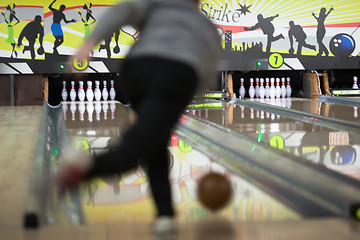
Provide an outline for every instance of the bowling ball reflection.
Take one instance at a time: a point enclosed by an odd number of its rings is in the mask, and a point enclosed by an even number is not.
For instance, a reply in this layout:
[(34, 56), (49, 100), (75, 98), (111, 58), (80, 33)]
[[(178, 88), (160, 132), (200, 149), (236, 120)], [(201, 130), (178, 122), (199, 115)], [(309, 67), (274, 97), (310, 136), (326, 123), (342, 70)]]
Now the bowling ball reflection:
[(330, 154), (331, 158), (331, 162), (335, 165), (353, 165), (356, 159), (356, 151), (353, 147), (349, 146), (337, 146), (332, 149)]
[(217, 211), (225, 207), (229, 202), (231, 198), (232, 194), (232, 187), (230, 181), (224, 176), (220, 174), (216, 173), (210, 173), (203, 176), (200, 180), (198, 187), (198, 197), (199, 201), (203, 206), (212, 211)]

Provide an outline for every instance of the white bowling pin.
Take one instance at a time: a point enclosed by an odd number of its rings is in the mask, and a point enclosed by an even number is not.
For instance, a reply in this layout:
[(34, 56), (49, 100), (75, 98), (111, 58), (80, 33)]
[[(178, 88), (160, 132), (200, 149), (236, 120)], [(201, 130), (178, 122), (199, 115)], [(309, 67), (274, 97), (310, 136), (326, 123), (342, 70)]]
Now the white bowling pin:
[(211, 165), (211, 172), (219, 173), (220, 174), (224, 175), (226, 173), (226, 169), (221, 165), (215, 162), (212, 162)]
[(290, 84), (290, 77), (288, 77), (286, 78), (287, 82), (286, 91), (286, 95), (287, 97), (291, 97), (292, 91)]
[(75, 119), (76, 108), (76, 104), (73, 102), (71, 102), (70, 108), (72, 115), (72, 121), (76, 120)]
[(104, 102), (102, 107), (104, 114), (104, 120), (107, 120), (107, 112), (109, 108), (108, 103)]
[(357, 107), (353, 107), (354, 111), (354, 118), (358, 118), (358, 108)]
[(275, 80), (274, 78), (270, 78), (270, 90), (269, 92), (270, 98), (275, 98), (276, 94), (276, 90), (274, 85), (275, 81)]
[(95, 82), (95, 86), (94, 95), (96, 101), (100, 101), (101, 99), (100, 83), (101, 82), (96, 80)]
[(260, 94), (259, 90), (260, 92), (259, 79), (260, 78), (255, 78), (256, 83), (255, 90), (255, 97), (258, 98), (259, 98)]
[(100, 116), (102, 108), (101, 105), (101, 103), (97, 101), (95, 104), (96, 119), (98, 121), (100, 120)]
[(80, 117), (80, 121), (84, 121), (84, 115), (86, 108), (84, 102), (81, 102), (79, 105), (79, 111)]
[(92, 102), (94, 98), (94, 94), (92, 88), (92, 83), (91, 81), (87, 81), (87, 85), (86, 96), (87, 101)]
[(252, 108), (250, 108), (250, 118), (253, 119), (254, 119), (254, 109)]
[(264, 79), (262, 78), (260, 78), (260, 85), (259, 92), (259, 96), (262, 100), (265, 96), (265, 92), (264, 83)]
[(68, 109), (68, 105), (66, 104), (62, 104), (61, 108), (62, 106), (63, 116), (64, 114), (64, 119), (66, 122), (66, 114)]
[(115, 119), (115, 115), (116, 105), (114, 102), (111, 102), (110, 105), (111, 115), (111, 119)]
[(70, 96), (71, 101), (75, 101), (76, 99), (75, 83), (74, 81), (71, 81), (71, 85)]
[(94, 106), (92, 102), (88, 102), (86, 106), (86, 109), (88, 113), (88, 121), (91, 122), (93, 121), (93, 116)]
[(80, 101), (84, 101), (85, 99), (85, 92), (83, 88), (83, 81), (79, 81), (79, 85), (78, 94), (77, 94)]
[(359, 89), (359, 87), (357, 81), (358, 79), (355, 75), (353, 78), (353, 84), (352, 88), (355, 89)]
[(107, 85), (107, 81), (105, 80), (104, 79), (103, 84), (102, 97), (104, 101), (107, 101), (108, 97), (109, 93), (108, 95)]
[(245, 95), (245, 91), (246, 93), (244, 86), (244, 79), (242, 78), (240, 78), (240, 84), (239, 95), (241, 99), (243, 99)]
[(179, 183), (180, 171), (180, 165), (178, 157), (174, 154), (171, 151), (171, 154), (173, 154), (173, 164), (170, 170), (169, 175), (169, 181), (171, 185), (172, 198), (174, 203), (178, 203), (177, 204), (182, 202), (182, 194)]
[(244, 106), (241, 106), (241, 119), (245, 118), (244, 117)]
[(110, 99), (113, 100), (115, 99), (116, 95), (116, 93), (114, 87), (114, 80), (109, 81), (111, 82), (111, 86), (109, 94), (110, 95)]
[(268, 98), (270, 97), (270, 89), (269, 82), (269, 78), (265, 78), (266, 85), (265, 88), (265, 97)]
[(137, 180), (141, 178), (146, 176), (144, 171), (143, 169), (139, 167), (136, 171), (132, 173), (125, 177), (124, 176), (123, 183), (127, 185), (133, 184), (136, 180)]
[(64, 101), (66, 101), (68, 96), (68, 93), (66, 89), (66, 81), (63, 81), (63, 88), (61, 94), (63, 102)]
[(285, 98), (286, 96), (286, 89), (285, 82), (285, 78), (281, 78), (281, 84), (282, 82), (281, 89), (281, 97)]
[(280, 79), (281, 78), (276, 78), (276, 89), (275, 94), (276, 98), (280, 98), (281, 94)]
[(188, 193), (190, 198), (193, 199), (197, 199), (197, 184), (194, 180), (191, 175), (191, 168), (189, 163), (185, 161), (182, 161), (180, 173), (180, 182), (184, 182)]
[(255, 89), (253, 85), (254, 79), (252, 78), (250, 78), (250, 82), (249, 93), (250, 98), (254, 98), (255, 93)]
[(136, 42), (139, 38), (140, 36), (140, 31), (139, 31), (136, 29), (131, 25), (126, 25), (121, 27), (121, 30), (127, 34), (133, 37)]
[(209, 157), (202, 153), (194, 149), (192, 149), (190, 153), (189, 151), (186, 155), (186, 156), (188, 163), (192, 165), (193, 166), (203, 166), (201, 167), (207, 166), (210, 162)]

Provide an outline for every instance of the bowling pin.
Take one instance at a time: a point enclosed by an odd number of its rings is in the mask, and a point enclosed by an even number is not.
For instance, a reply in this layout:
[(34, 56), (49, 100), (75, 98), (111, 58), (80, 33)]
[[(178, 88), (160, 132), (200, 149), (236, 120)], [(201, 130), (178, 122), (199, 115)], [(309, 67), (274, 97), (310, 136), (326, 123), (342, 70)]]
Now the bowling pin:
[(104, 114), (104, 120), (107, 120), (107, 112), (109, 108), (108, 105), (108, 103), (104, 102), (102, 106), (102, 107)]
[(273, 98), (271, 99), (275, 98), (276, 94), (276, 90), (274, 84), (275, 80), (274, 78), (270, 78), (270, 89), (269, 94), (270, 92), (270, 98)]
[(281, 78), (281, 84), (282, 82), (281, 89), (281, 97), (285, 98), (286, 96), (286, 89), (285, 82), (285, 78)]
[(269, 82), (269, 78), (265, 78), (266, 85), (265, 88), (265, 97), (268, 98), (270, 97), (270, 91)]
[(359, 89), (359, 87), (357, 81), (358, 79), (355, 75), (353, 78), (353, 84), (352, 89)]
[(85, 104), (86, 103), (81, 102), (79, 105), (79, 111), (80, 117), (80, 121), (84, 121), (84, 114), (86, 109)]
[(76, 120), (75, 119), (76, 108), (76, 104), (73, 102), (71, 102), (70, 109), (70, 110), (72, 114), (72, 121)]
[(92, 102), (94, 98), (94, 94), (92, 88), (92, 83), (91, 81), (87, 81), (87, 85), (86, 96), (87, 101)]
[(68, 105), (66, 104), (62, 104), (61, 108), (62, 106), (63, 116), (64, 114), (64, 119), (66, 122), (66, 114), (68, 109)]
[(276, 98), (280, 98), (281, 94), (280, 79), (281, 78), (276, 78), (276, 89), (275, 94)]
[(136, 42), (139, 39), (140, 35), (140, 31), (139, 31), (136, 29), (131, 25), (125, 25), (127, 26), (123, 26), (122, 25), (121, 30), (132, 37)]
[(71, 101), (75, 101), (76, 99), (75, 83), (74, 81), (71, 81), (71, 85), (70, 96)]
[(180, 165), (178, 157), (176, 154), (173, 154), (172, 149), (170, 151), (173, 156), (173, 164), (170, 170), (169, 175), (169, 181), (171, 185), (172, 194), (172, 198), (174, 203), (181, 203), (182, 201), (182, 194), (179, 183), (180, 171)]
[(354, 111), (354, 118), (358, 118), (358, 108), (357, 107), (353, 107)]
[(264, 79), (262, 78), (260, 78), (260, 85), (259, 92), (259, 96), (262, 100), (265, 96), (265, 92), (264, 83)]
[(116, 95), (116, 93), (114, 87), (114, 80), (109, 81), (111, 82), (110, 94), (108, 95), (110, 95), (110, 99), (113, 100), (115, 99)]
[(68, 93), (66, 89), (66, 81), (63, 81), (63, 88), (61, 94), (63, 102), (64, 101), (66, 101), (68, 96)]
[(107, 81), (105, 80), (104, 79), (103, 84), (102, 97), (104, 101), (107, 101), (108, 97), (109, 93), (108, 95), (107, 85)]
[(250, 118), (253, 119), (254, 119), (254, 109), (252, 108), (250, 108)]
[(110, 105), (111, 115), (111, 119), (115, 119), (115, 115), (114, 115), (116, 108), (116, 104), (113, 102), (111, 102)]
[(260, 78), (255, 78), (256, 83), (255, 90), (255, 97), (258, 98), (259, 98), (260, 94), (259, 90), (260, 92), (259, 79)]
[(191, 175), (191, 169), (190, 164), (186, 161), (182, 161), (180, 173), (180, 179), (179, 177), (180, 182), (184, 182), (188, 193), (191, 199), (197, 199), (197, 184), (194, 180)]
[(98, 100), (95, 104), (96, 119), (98, 121), (100, 121), (100, 117), (101, 111), (102, 109), (101, 104)]
[(244, 80), (243, 78), (240, 78), (240, 86), (239, 93), (240, 99), (243, 99), (245, 95)]
[(85, 99), (85, 92), (83, 88), (83, 81), (79, 81), (79, 85), (78, 94), (77, 94), (80, 101), (84, 101)]
[(144, 171), (143, 169), (139, 167), (136, 171), (125, 177), (124, 176), (123, 183), (127, 185), (133, 184), (136, 180), (137, 180), (141, 178), (146, 176)]
[(92, 102), (88, 102), (86, 106), (86, 109), (88, 113), (88, 121), (91, 122), (93, 121), (93, 116), (94, 106)]
[(96, 80), (95, 82), (95, 86), (94, 95), (96, 101), (100, 101), (101, 99), (100, 83), (101, 82)]
[(290, 84), (290, 77), (285, 78), (287, 79), (286, 94), (287, 97), (291, 97), (292, 90)]
[(250, 78), (250, 83), (249, 94), (250, 98), (254, 98), (255, 93), (255, 89), (253, 85), (254, 79), (252, 78)]

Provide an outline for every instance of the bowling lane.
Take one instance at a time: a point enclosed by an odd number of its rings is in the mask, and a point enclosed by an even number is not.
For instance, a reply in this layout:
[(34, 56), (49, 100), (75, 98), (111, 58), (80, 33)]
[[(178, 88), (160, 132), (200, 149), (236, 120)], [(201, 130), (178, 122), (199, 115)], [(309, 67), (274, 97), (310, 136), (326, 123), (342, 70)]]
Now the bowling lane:
[(255, 101), (276, 106), (278, 106), (295, 110), (303, 112), (310, 113), (326, 117), (330, 117), (358, 124), (360, 124), (360, 120), (357, 106), (350, 106), (336, 103), (324, 102), (319, 100), (319, 98), (310, 99), (300, 98), (291, 98), (269, 99), (262, 99), (254, 98), (253, 101)]
[[(220, 212), (222, 216), (231, 221), (264, 221), (294, 219), (303, 218), (300, 214), (258, 188), (254, 185), (230, 171), (217, 161), (199, 151), (183, 141), (178, 136), (173, 135), (169, 146), (169, 150), (171, 154), (170, 179), (173, 195), (173, 201), (178, 213), (178, 221), (184, 223), (199, 220), (212, 214), (198, 203), (196, 195), (196, 187), (201, 176), (211, 171), (226, 175), (231, 181), (234, 193), (232, 200), (228, 206)], [(119, 222), (127, 224), (136, 223), (147, 223), (153, 221), (154, 208), (150, 194), (149, 185), (143, 167), (131, 172), (110, 178), (96, 178), (81, 187), (81, 201), (86, 223), (100, 223)], [(121, 104), (113, 102), (101, 104), (102, 110), (95, 106), (92, 113), (91, 103), (84, 106), (79, 103), (63, 103), (63, 108), (66, 127), (69, 140), (92, 155), (103, 151), (107, 151), (111, 146), (134, 120), (135, 116), (130, 109)], [(106, 105), (113, 103), (111, 115)]]
[[(188, 106), (187, 114), (209, 121), (228, 128), (234, 131), (250, 137), (258, 141), (271, 146), (301, 157), (318, 164), (356, 179), (360, 180), (360, 158), (358, 157), (360, 153), (360, 136), (351, 132), (335, 130), (301, 121), (287, 118), (267, 112), (261, 111), (251, 108), (234, 104), (208, 100), (204, 102), (199, 100)], [(313, 102), (300, 99), (294, 99), (296, 103), (303, 102), (307, 104), (301, 105), (304, 107)], [(293, 104), (299, 107), (301, 104)]]

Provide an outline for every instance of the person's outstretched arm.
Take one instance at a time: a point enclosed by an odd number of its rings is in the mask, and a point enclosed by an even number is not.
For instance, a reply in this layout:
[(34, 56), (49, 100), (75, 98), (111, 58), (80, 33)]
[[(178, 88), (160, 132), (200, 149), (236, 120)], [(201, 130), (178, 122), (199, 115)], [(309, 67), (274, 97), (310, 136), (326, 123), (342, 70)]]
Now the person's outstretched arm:
[(57, 10), (52, 7), (52, 5), (57, 1), (55, 0), (49, 5), (48, 9), (49, 7), (49, 10), (53, 11)]

